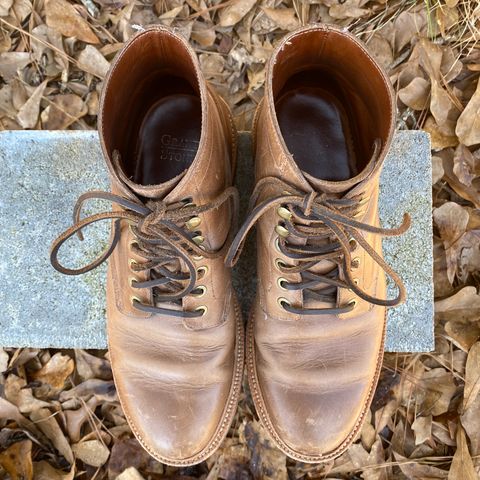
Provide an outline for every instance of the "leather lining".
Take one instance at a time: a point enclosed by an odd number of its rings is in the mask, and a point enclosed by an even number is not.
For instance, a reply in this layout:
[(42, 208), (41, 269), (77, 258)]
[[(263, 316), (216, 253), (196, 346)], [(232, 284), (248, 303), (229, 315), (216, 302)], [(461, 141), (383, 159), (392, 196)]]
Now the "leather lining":
[[(361, 44), (335, 28), (312, 28), (292, 34), (287, 43), (283, 43), (270, 67), (272, 72), (266, 77), (274, 105), (277, 123), (285, 140), (285, 145), (300, 168), (306, 173), (321, 180), (344, 181), (353, 178), (355, 174), (364, 170), (369, 161), (375, 141), (380, 138), (382, 146), (381, 157), (393, 129), (392, 94), (388, 81), (374, 60)], [(303, 114), (297, 113), (294, 121), (282, 122), (283, 111), (300, 112), (302, 106)], [(334, 146), (329, 151), (344, 150), (336, 153), (336, 158), (325, 158), (323, 152), (332, 141)], [(293, 140), (287, 138), (296, 132), (304, 138)], [(327, 128), (320, 126), (327, 119), (334, 122)], [(307, 139), (304, 132), (309, 132)]]
[(196, 155), (200, 139), (201, 129), (201, 103), (199, 97), (189, 94), (183, 94), (179, 93), (166, 96), (161, 98), (154, 103), (147, 112), (139, 128), (135, 151), (133, 155), (133, 165), (126, 165), (133, 174), (133, 181), (138, 184), (145, 185), (154, 185), (166, 182), (188, 169)]
[[(301, 170), (317, 178), (332, 181), (342, 181), (354, 177), (364, 165), (358, 165), (356, 149), (362, 149), (358, 137), (358, 132), (355, 128), (356, 122), (352, 119), (353, 115), (343, 93), (339, 88), (339, 84), (328, 73), (317, 70), (308, 70), (292, 76), (279, 94), (275, 104), (279, 126), (288, 149)], [(368, 158), (364, 151), (363, 158)]]

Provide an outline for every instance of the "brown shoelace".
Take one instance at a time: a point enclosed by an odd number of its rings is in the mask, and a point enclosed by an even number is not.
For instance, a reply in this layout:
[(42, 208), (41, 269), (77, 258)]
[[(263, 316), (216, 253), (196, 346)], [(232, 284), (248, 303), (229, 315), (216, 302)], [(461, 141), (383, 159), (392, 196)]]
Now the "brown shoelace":
[[(139, 201), (134, 201), (105, 191), (91, 191), (80, 196), (74, 208), (74, 225), (68, 229), (54, 241), (51, 248), (50, 259), (53, 267), (60, 272), (69, 275), (77, 275), (85, 273), (97, 267), (109, 257), (120, 240), (120, 227), (122, 221), (127, 221), (135, 238), (132, 248), (135, 253), (145, 259), (145, 262), (136, 262), (131, 265), (132, 270), (137, 272), (150, 271), (150, 280), (142, 282), (132, 282), (132, 287), (138, 289), (153, 289), (155, 302), (177, 302), (187, 295), (195, 294), (198, 275), (193, 256), (212, 259), (224, 256), (231, 242), (232, 231), (223, 245), (217, 250), (210, 250), (199, 244), (202, 238), (198, 232), (189, 231), (185, 223), (201, 214), (218, 208), (231, 198), (233, 206), (233, 226), (238, 218), (238, 193), (235, 187), (229, 187), (210, 203), (200, 206), (192, 205), (189, 200), (172, 204), (167, 204), (161, 201), (148, 201), (144, 204)], [(58, 260), (58, 252), (63, 243), (75, 234), (83, 241), (82, 229), (91, 224), (108, 219), (114, 220), (110, 242), (104, 252), (95, 260), (82, 268), (72, 269), (64, 267)], [(159, 307), (145, 304), (135, 298), (133, 304), (135, 308), (147, 312), (192, 318), (202, 316), (204, 312), (200, 310), (188, 311)], [(106, 200), (121, 206), (121, 210), (102, 212), (80, 219), (82, 207), (85, 202), (93, 198)], [(185, 265), (187, 271), (182, 271), (181, 262)]]
[[(253, 208), (232, 243), (226, 258), (227, 265), (233, 266), (237, 260), (248, 232), (265, 213), (276, 207), (283, 223), (277, 225), (278, 240), (277, 247), (295, 265), (288, 265), (283, 262), (277, 265), (281, 272), (285, 274), (300, 273), (301, 281), (297, 283), (283, 281), (282, 288), (289, 290), (306, 290), (312, 298), (336, 304), (336, 288), (346, 288), (351, 290), (361, 298), (373, 304), (383, 306), (397, 306), (405, 301), (406, 291), (401, 279), (363, 237), (361, 231), (387, 236), (397, 236), (402, 234), (410, 227), (410, 216), (405, 214), (400, 228), (386, 229), (359, 222), (354, 219), (362, 202), (362, 195), (338, 198), (315, 192), (304, 192), (277, 177), (267, 177), (257, 182), (249, 205), (254, 205), (265, 187), (273, 187), (282, 194), (269, 198)], [(395, 299), (381, 299), (372, 296), (358, 287), (352, 275), (352, 260), (351, 253), (356, 247), (355, 243), (359, 244), (396, 284), (399, 293)], [(339, 314), (351, 311), (354, 307), (353, 303), (332, 308), (295, 308), (285, 300), (280, 303), (285, 310), (294, 314), (304, 315)], [(308, 271), (319, 262), (325, 260), (332, 262), (332, 269), (323, 274)], [(291, 237), (301, 241), (296, 243), (287, 241)], [(340, 267), (342, 267), (344, 280), (340, 279)]]

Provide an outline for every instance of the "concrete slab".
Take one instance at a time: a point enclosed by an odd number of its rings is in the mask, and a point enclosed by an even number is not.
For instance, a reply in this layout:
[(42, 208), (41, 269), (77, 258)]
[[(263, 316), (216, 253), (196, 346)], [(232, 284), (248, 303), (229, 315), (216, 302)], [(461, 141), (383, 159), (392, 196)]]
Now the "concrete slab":
[[(67, 277), (56, 272), (49, 264), (49, 247), (56, 235), (70, 225), (73, 205), (79, 195), (87, 190), (109, 188), (96, 131), (12, 131), (0, 133), (0, 306), (0, 345), (13, 347), (106, 348), (105, 323), (105, 265), (81, 277)], [(387, 351), (428, 351), (433, 349), (433, 307), (430, 143), (427, 133), (413, 131), (397, 133), (383, 172), (380, 203), (382, 223), (386, 226), (397, 226), (405, 210), (412, 214), (413, 226), (405, 236), (386, 240), (384, 244), (385, 259), (405, 280), (409, 297), (406, 304), (388, 312)], [(69, 266), (79, 266), (95, 256), (104, 248), (108, 234), (108, 225), (94, 225), (86, 234), (84, 243), (73, 239), (61, 251)], [(244, 312), (248, 312), (255, 290), (254, 235), (252, 235), (234, 275)], [(244, 215), (252, 185), (252, 163), (249, 134), (241, 134), (240, 139), (237, 184), (242, 195), (242, 209)], [(99, 202), (88, 207), (87, 214), (110, 205)]]

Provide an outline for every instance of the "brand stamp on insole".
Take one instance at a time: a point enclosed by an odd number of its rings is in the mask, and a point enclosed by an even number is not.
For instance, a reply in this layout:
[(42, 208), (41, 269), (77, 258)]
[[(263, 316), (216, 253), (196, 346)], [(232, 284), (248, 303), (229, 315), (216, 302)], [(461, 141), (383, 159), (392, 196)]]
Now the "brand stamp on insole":
[(162, 160), (180, 162), (190, 161), (198, 149), (199, 141), (183, 138), (179, 138), (165, 133), (161, 138), (161, 143), (162, 147), (160, 151), (160, 159)]

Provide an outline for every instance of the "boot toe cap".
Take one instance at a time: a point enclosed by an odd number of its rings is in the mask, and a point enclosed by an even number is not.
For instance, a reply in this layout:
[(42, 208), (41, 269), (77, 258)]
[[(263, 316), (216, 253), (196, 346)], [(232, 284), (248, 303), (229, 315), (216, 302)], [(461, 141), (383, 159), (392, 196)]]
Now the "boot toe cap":
[(321, 461), (321, 457), (335, 456), (343, 447), (353, 441), (361, 425), (361, 421), (368, 407), (368, 403), (365, 399), (369, 388), (369, 383), (366, 378), (348, 386), (334, 387), (328, 391), (315, 391), (280, 384), (263, 378), (261, 382), (261, 394), (264, 405), (265, 423), (270, 424), (270, 432), (278, 437), (277, 442), (282, 449), (289, 455), (302, 461)]
[(125, 392), (122, 396), (122, 405), (131, 428), (138, 439), (150, 454), (163, 463), (174, 465), (187, 465), (197, 463), (208, 456), (208, 451), (214, 449), (218, 440), (218, 432), (224, 418), (225, 396), (224, 387), (220, 385), (214, 385), (200, 390), (186, 386), (173, 385), (169, 388), (160, 388), (156, 385), (148, 386), (141, 382), (131, 381), (126, 390), (135, 393), (131, 395)]

